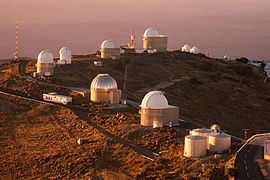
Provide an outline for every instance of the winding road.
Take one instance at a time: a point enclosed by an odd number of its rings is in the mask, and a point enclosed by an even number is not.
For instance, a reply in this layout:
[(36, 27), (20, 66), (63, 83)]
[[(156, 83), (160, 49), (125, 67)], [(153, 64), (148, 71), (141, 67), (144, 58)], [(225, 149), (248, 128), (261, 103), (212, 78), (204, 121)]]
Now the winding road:
[(266, 134), (258, 135), (253, 137), (249, 140), (247, 142), (238, 152), (236, 156), (235, 163), (235, 167), (237, 167), (239, 172), (239, 176), (234, 179), (239, 180), (249, 180), (247, 179), (254, 180), (263, 180), (265, 179), (261, 172), (260, 168), (256, 162), (256, 159), (263, 159), (264, 153), (263, 155), (264, 141), (268, 139), (270, 139), (270, 134), (268, 133)]

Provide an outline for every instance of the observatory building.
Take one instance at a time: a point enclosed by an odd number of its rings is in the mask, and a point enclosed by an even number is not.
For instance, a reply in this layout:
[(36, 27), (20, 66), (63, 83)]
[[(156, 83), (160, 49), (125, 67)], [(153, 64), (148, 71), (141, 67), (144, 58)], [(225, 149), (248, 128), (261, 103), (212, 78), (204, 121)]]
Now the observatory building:
[(184, 52), (190, 52), (190, 48), (191, 49), (189, 45), (188, 44), (184, 44), (186, 45), (182, 46), (181, 51)]
[(207, 137), (203, 136), (191, 135), (187, 135), (189, 136), (185, 136), (184, 157), (202, 157), (206, 155), (207, 151)]
[(264, 159), (270, 160), (270, 140), (265, 140), (264, 151)]
[(121, 90), (118, 90), (117, 83), (115, 79), (113, 78), (108, 74), (98, 74), (92, 81), (90, 89), (91, 93), (90, 97), (93, 102), (111, 103), (112, 104), (119, 104), (119, 103), (121, 99)]
[(120, 57), (120, 48), (115, 48), (114, 44), (112, 40), (105, 40), (101, 45), (101, 58), (110, 58), (115, 59)]
[(168, 37), (169, 36), (163, 35), (159, 35), (156, 29), (152, 28), (148, 28), (144, 33), (143, 38), (143, 46), (144, 50), (152, 50), (156, 49), (157, 52), (163, 52), (167, 51)]
[(64, 48), (61, 48), (59, 52), (60, 56), (60, 59), (58, 60), (58, 64), (71, 64), (71, 58), (72, 54), (70, 49), (66, 47), (62, 47)]
[(208, 143), (208, 150), (213, 153), (222, 153), (230, 148), (231, 144), (231, 136), (228, 135), (223, 133), (212, 133), (211, 135), (210, 133), (208, 140), (209, 138)]
[(142, 109), (138, 112), (141, 114), (141, 125), (146, 126), (160, 127), (160, 126), (169, 124), (173, 125), (174, 124), (178, 124), (179, 120), (179, 108), (177, 107), (168, 105), (168, 102), (166, 98), (161, 91), (151, 91), (145, 95), (140, 106), (141, 108)]
[(195, 46), (194, 46), (190, 49), (190, 53), (197, 54), (201, 53), (200, 52), (200, 50)]
[(51, 52), (47, 50), (44, 51), (43, 51), (38, 55), (37, 68), (37, 74), (44, 76), (52, 76), (54, 73), (54, 68), (55, 64), (53, 58), (53, 56)]

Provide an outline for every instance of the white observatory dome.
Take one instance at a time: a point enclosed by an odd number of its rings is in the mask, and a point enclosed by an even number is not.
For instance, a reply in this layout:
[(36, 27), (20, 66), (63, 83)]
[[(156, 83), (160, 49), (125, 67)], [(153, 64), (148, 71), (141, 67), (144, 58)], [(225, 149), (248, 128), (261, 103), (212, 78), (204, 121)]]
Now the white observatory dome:
[(181, 51), (184, 52), (190, 52), (191, 47), (187, 44), (186, 44), (182, 47)]
[(114, 44), (112, 40), (106, 40), (102, 42), (101, 47), (102, 48), (114, 48)]
[(91, 86), (91, 90), (112, 90), (117, 89), (117, 83), (115, 79), (113, 78), (108, 74), (98, 74), (92, 81)]
[(166, 98), (161, 91), (152, 91), (148, 93), (144, 96), (144, 97), (140, 106), (143, 108), (158, 109), (165, 109), (169, 107), (168, 104), (168, 102)]
[(45, 51), (40, 52), (38, 56), (38, 63), (54, 63), (53, 57), (52, 53), (48, 50), (43, 50)]
[(59, 52), (60, 55), (71, 56), (71, 50), (70, 49), (66, 47), (62, 47)]
[(200, 52), (200, 50), (195, 46), (194, 45), (192, 49), (190, 49), (190, 53), (197, 54), (201, 53)]
[(156, 29), (152, 28), (148, 28), (144, 33), (144, 35), (142, 36), (147, 37), (158, 37), (159, 35)]

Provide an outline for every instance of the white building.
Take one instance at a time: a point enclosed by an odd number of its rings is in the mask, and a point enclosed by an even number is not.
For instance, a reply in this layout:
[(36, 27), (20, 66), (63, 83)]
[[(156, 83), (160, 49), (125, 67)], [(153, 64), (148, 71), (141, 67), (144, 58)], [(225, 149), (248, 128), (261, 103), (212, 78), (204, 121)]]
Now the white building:
[(159, 127), (163, 125), (174, 124), (178, 124), (179, 122), (179, 109), (178, 107), (169, 105), (167, 100), (163, 93), (160, 91), (151, 91), (145, 95), (140, 105), (141, 109), (139, 113), (141, 114), (141, 125), (146, 126), (148, 126)]
[(58, 103), (66, 105), (67, 104), (72, 102), (72, 97), (61, 95), (60, 95), (56, 93), (51, 93), (47, 94), (43, 94), (43, 100), (46, 101)]
[(184, 44), (186, 45), (182, 46), (181, 51), (184, 52), (190, 52), (191, 48), (188, 44)]
[(115, 48), (114, 44), (112, 40), (106, 40), (102, 42), (101, 47), (101, 58), (110, 58), (115, 59), (120, 57), (120, 48)]
[(46, 51), (42, 51), (38, 56), (37, 67), (37, 74), (45, 76), (52, 76), (54, 74), (54, 70), (55, 64), (54, 62), (52, 53), (48, 50), (44, 50)]
[(200, 50), (195, 46), (194, 46), (190, 49), (190, 53), (197, 54), (201, 53), (200, 52)]
[(58, 60), (58, 64), (71, 64), (71, 59), (72, 53), (70, 49), (66, 47), (64, 47), (60, 49), (59, 53), (60, 55), (60, 59)]
[(115, 79), (108, 74), (98, 74), (92, 81), (90, 89), (91, 93), (91, 101), (96, 102), (108, 103), (115, 104), (119, 104), (119, 103), (121, 99), (121, 90), (118, 90), (117, 83)]
[(163, 35), (159, 35), (156, 29), (152, 28), (148, 28), (144, 33), (143, 38), (143, 46), (144, 50), (149, 51), (147, 50), (152, 50), (156, 49), (157, 52), (163, 52), (167, 51), (168, 37), (169, 36)]

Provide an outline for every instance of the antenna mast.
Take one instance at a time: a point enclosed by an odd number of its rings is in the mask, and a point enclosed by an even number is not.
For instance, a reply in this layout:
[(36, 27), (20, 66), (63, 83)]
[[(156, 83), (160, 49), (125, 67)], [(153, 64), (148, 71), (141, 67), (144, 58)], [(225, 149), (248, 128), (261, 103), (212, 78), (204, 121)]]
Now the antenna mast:
[(135, 38), (134, 34), (134, 30), (131, 30), (131, 42), (129, 47), (132, 48), (136, 47), (135, 46), (134, 40)]
[(18, 35), (19, 31), (18, 33), (19, 29), (18, 30), (19, 26), (19, 22), (17, 21), (16, 21), (16, 45), (15, 49), (14, 58), (15, 61), (18, 60), (18, 36), (19, 34)]

